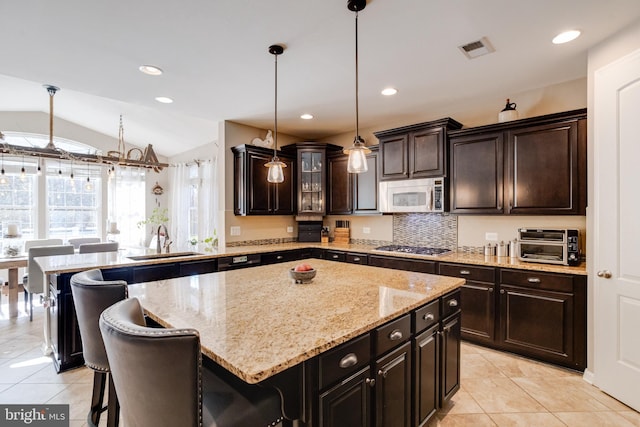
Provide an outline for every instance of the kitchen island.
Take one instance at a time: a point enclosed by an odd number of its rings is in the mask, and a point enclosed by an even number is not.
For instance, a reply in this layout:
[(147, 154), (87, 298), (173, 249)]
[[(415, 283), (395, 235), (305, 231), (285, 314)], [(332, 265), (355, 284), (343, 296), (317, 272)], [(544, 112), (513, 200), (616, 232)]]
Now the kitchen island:
[[(377, 420), (403, 417), (408, 425), (418, 425), (418, 420), (411, 421), (412, 414), (425, 420), (436, 408), (459, 389), (459, 296), (457, 289), (465, 283), (463, 279), (313, 259), (304, 260), (318, 271), (311, 283), (295, 284), (287, 272), (299, 262), (292, 262), (129, 285), (129, 297), (139, 297), (147, 315), (163, 327), (196, 328), (200, 334), (203, 355), (246, 382), (276, 387), (282, 393), (286, 418), (300, 420), (307, 425), (336, 426), (346, 412), (351, 417), (358, 413), (365, 420), (374, 412)], [(361, 393), (356, 406), (341, 397), (352, 393)], [(425, 395), (413, 410), (411, 395)], [(440, 391), (428, 405), (435, 386)], [(406, 398), (398, 405), (398, 393)], [(435, 346), (442, 335), (442, 342)]]

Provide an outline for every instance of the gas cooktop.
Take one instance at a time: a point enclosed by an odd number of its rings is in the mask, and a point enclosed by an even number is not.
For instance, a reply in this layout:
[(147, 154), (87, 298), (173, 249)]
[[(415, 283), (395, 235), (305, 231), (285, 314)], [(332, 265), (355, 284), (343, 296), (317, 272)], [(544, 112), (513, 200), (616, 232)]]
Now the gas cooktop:
[(439, 255), (451, 252), (451, 250), (443, 248), (424, 247), (418, 246), (392, 245), (388, 245), (386, 246), (382, 246), (375, 248), (377, 250), (391, 252), (397, 252), (414, 254), (427, 255)]

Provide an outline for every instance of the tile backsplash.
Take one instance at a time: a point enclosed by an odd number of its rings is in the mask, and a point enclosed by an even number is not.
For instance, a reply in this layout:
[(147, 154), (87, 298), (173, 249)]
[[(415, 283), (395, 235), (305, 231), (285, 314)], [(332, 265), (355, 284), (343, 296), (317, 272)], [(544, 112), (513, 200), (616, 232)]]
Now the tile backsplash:
[(458, 219), (456, 215), (433, 213), (413, 213), (409, 214), (393, 214), (393, 240), (394, 244), (435, 247), (455, 250), (457, 248), (458, 234)]

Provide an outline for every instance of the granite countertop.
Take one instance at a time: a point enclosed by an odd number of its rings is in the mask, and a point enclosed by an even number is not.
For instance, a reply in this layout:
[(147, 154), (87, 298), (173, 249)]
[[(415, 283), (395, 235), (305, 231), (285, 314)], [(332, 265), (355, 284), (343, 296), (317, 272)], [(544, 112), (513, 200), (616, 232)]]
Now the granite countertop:
[(351, 244), (321, 243), (282, 243), (278, 244), (230, 247), (220, 249), (213, 253), (194, 255), (176, 256), (180, 253), (173, 253), (172, 257), (141, 260), (134, 260), (127, 257), (144, 254), (144, 252), (130, 252), (123, 250), (116, 252), (40, 257), (35, 259), (46, 274), (55, 274), (75, 272), (93, 268), (110, 268), (167, 263), (189, 260), (202, 260), (234, 255), (260, 253), (307, 248), (311, 247), (380, 255), (385, 255), (403, 258), (422, 259), (493, 267), (510, 268), (545, 272), (580, 275), (587, 275), (585, 262), (576, 267), (560, 265), (525, 262), (512, 258), (453, 252), (443, 255), (433, 256), (381, 251), (375, 250), (376, 246)]
[(129, 297), (138, 297), (150, 317), (165, 327), (194, 328), (199, 331), (203, 353), (222, 366), (248, 383), (256, 383), (313, 357), (462, 286), (464, 279), (314, 259), (304, 260), (317, 270), (317, 275), (310, 284), (294, 284), (287, 274), (299, 261), (129, 285)]

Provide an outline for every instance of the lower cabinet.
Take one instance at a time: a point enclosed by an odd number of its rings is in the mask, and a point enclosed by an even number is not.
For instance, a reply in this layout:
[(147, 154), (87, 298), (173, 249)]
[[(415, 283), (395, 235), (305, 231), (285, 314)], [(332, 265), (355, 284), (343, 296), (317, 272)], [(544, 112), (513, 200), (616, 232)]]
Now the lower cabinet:
[[(459, 291), (455, 291), (410, 313), (377, 328), (370, 333), (350, 341), (320, 356), (317, 360), (317, 412), (317, 425), (323, 427), (361, 426), (366, 427), (409, 427), (425, 425), (435, 413), (460, 387), (460, 295)], [(441, 313), (447, 317), (441, 322)]]

